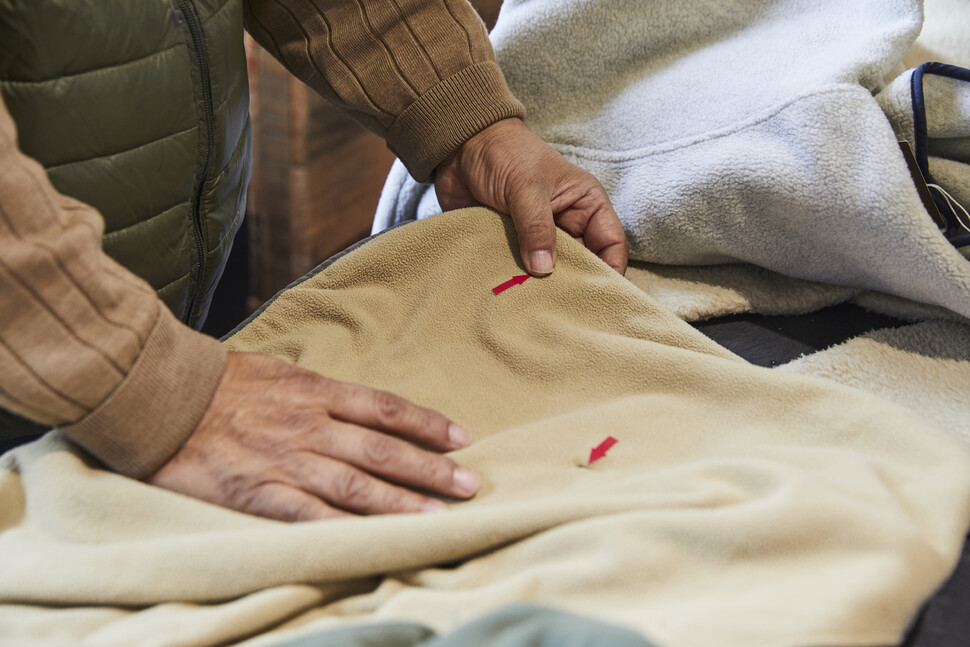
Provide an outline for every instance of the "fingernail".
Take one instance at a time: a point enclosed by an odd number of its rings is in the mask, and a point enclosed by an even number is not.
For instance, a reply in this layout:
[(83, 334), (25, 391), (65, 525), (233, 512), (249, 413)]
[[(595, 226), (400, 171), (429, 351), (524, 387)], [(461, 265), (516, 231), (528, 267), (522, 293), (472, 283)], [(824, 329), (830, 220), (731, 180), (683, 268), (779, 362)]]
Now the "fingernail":
[(449, 439), (454, 446), (459, 447), (463, 447), (468, 444), (470, 437), (469, 431), (453, 423), (450, 423), (448, 430)]
[(437, 500), (428, 500), (421, 505), (420, 510), (423, 513), (438, 513), (448, 511), (448, 506), (444, 503)]
[(544, 275), (550, 274), (553, 270), (553, 264), (551, 252), (543, 250), (531, 252), (530, 259), (530, 263), (533, 273)]
[(480, 477), (467, 469), (458, 466), (454, 471), (453, 476), (453, 482), (456, 492), (460, 495), (467, 496), (471, 496), (477, 491), (480, 481)]

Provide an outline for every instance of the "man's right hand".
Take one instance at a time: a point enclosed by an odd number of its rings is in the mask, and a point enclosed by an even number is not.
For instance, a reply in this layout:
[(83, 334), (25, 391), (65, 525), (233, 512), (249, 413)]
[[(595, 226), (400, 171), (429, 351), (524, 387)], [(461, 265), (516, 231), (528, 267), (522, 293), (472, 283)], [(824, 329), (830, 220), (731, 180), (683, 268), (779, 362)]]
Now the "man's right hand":
[(383, 391), (332, 380), (264, 354), (229, 351), (224, 375), (206, 414), (180, 450), (148, 480), (152, 484), (242, 512), (287, 521), (306, 521), (360, 514), (403, 513), (445, 510), (447, 505), (416, 490), (464, 499), (475, 495), (480, 477), (439, 453), (460, 448), (468, 443), (468, 432), (440, 414)]

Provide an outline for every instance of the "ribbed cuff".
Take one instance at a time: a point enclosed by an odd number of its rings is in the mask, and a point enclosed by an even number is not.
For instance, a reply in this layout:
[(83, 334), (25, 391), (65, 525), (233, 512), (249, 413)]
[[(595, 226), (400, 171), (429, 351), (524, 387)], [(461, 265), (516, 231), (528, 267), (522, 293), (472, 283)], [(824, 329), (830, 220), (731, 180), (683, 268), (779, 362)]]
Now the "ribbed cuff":
[(511, 93), (499, 67), (493, 60), (473, 65), (446, 79), (426, 92), (395, 120), (386, 134), (387, 145), (403, 162), (411, 175), (418, 181), (427, 181), (436, 167), (464, 144), (470, 138), (495, 122), (512, 117), (525, 118), (525, 108)]
[(123, 381), (97, 408), (80, 420), (60, 430), (115, 471), (136, 479), (144, 478), (152, 474), (173, 456), (193, 431), (209, 405), (223, 374), (227, 351), (218, 340), (194, 331), (179, 322), (166, 307), (159, 304), (159, 316), (137, 360)]

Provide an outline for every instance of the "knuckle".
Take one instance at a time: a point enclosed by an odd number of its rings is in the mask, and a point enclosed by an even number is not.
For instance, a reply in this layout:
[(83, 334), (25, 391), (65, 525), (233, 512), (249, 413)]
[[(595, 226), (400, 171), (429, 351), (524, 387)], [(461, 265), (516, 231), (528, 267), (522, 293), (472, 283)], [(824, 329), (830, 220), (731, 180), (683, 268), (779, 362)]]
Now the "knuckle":
[(404, 400), (389, 392), (385, 391), (375, 391), (374, 396), (374, 407), (379, 420), (385, 425), (395, 425), (400, 423), (406, 412), (406, 408)]
[(336, 477), (333, 483), (334, 496), (340, 503), (353, 505), (365, 499), (369, 489), (368, 479), (361, 473), (349, 469), (340, 472)]
[(290, 500), (285, 503), (280, 510), (280, 516), (284, 521), (293, 522), (310, 520), (315, 518), (316, 507), (311, 499), (302, 499)]
[(280, 505), (275, 505), (271, 490), (266, 483), (254, 483), (248, 482), (234, 493), (231, 499), (232, 503), (232, 508), (261, 516), (270, 516), (281, 517)]
[[(279, 411), (276, 415), (279, 428), (288, 432), (303, 432), (312, 429), (317, 426), (318, 422), (317, 416), (314, 412), (296, 408)], [(280, 441), (282, 437), (278, 434), (267, 434), (263, 441), (268, 444)], [(262, 449), (268, 449), (268, 446)]]
[(291, 389), (300, 393), (305, 397), (315, 397), (326, 403), (330, 403), (339, 389), (340, 383), (335, 380), (326, 377), (314, 371), (294, 365), (293, 369), (300, 369), (291, 375)]
[(221, 474), (218, 479), (219, 486), (224, 497), (232, 502), (234, 506), (246, 509), (253, 505), (253, 501), (262, 498), (262, 489), (259, 483), (256, 483), (250, 475), (245, 473), (233, 472)]
[(608, 201), (608, 195), (604, 187), (599, 182), (594, 180), (594, 183), (589, 187), (587, 195), (598, 202)]
[(386, 436), (375, 434), (364, 442), (364, 453), (366, 458), (371, 464), (378, 465), (384, 465), (391, 461), (397, 454), (395, 444), (392, 439)]
[(358, 395), (350, 384), (336, 380), (320, 375), (316, 375), (315, 387), (316, 393), (320, 396), (322, 401), (330, 405), (347, 402), (354, 399)]
[(523, 238), (527, 240), (534, 241), (540, 244), (550, 237), (554, 238), (554, 226), (551, 220), (547, 222), (545, 218), (535, 217), (524, 221), (518, 228)]

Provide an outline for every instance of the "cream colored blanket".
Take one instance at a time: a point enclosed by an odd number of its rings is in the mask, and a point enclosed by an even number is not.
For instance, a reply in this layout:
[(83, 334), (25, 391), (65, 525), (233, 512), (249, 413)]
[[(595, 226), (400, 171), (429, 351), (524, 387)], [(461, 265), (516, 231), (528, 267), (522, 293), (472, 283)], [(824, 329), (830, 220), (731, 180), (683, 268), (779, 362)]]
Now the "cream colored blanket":
[[(491, 288), (522, 272), (509, 220), (482, 209), (469, 209), (402, 226), (373, 239), (283, 294), (227, 343), (230, 347), (274, 354), (336, 378), (388, 389), (443, 412), (471, 430), (474, 442), (453, 457), (484, 475), (480, 495), (444, 514), (389, 516), (289, 525), (240, 515), (108, 473), (54, 432), (3, 457), (0, 468), (0, 645), (267, 645), (296, 633), (385, 619), (410, 619), (442, 631), (513, 601), (534, 601), (633, 628), (662, 647), (765, 647), (896, 644), (921, 604), (950, 573), (970, 522), (970, 459), (966, 447), (904, 408), (831, 382), (752, 367), (705, 338), (561, 233), (557, 271), (495, 295)], [(589, 451), (610, 435), (619, 441), (602, 461), (586, 466)]]

